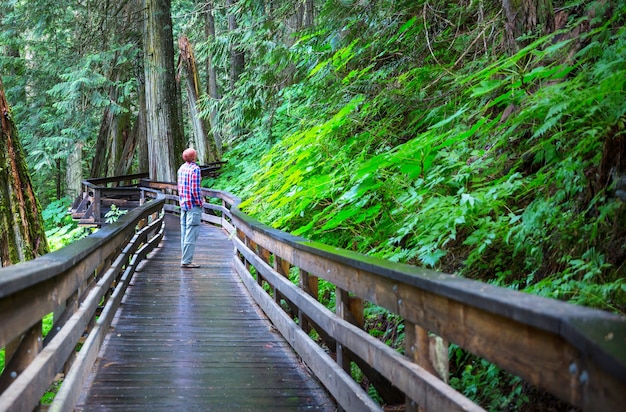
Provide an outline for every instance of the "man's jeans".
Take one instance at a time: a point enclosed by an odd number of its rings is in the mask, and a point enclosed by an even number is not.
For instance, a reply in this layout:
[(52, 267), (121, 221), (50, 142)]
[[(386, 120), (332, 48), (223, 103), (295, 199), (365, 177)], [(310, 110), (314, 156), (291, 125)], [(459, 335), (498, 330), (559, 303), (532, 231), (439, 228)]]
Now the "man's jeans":
[(182, 251), (181, 264), (188, 264), (192, 262), (195, 249), (195, 245), (199, 232), (199, 225), (201, 221), (202, 208), (200, 206), (196, 206), (189, 210), (181, 210), (180, 222), (181, 226), (181, 249)]

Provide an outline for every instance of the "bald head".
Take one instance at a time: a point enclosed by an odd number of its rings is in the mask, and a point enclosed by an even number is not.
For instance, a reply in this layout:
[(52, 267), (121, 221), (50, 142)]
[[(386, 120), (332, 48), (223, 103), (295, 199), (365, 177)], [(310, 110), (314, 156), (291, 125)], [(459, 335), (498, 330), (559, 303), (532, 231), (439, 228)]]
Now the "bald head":
[(186, 162), (194, 162), (197, 158), (197, 154), (196, 150), (192, 148), (187, 148), (189, 149), (184, 150), (182, 154), (182, 159)]

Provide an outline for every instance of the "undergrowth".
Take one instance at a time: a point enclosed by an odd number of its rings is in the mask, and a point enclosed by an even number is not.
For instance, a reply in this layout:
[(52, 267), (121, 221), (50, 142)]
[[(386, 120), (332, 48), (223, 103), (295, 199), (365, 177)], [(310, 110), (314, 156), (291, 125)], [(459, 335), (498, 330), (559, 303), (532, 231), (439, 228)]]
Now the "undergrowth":
[(47, 240), (51, 251), (57, 250), (92, 233), (92, 229), (78, 226), (77, 222), (73, 220), (71, 215), (68, 211), (72, 201), (70, 198), (64, 198), (50, 203), (42, 212)]
[[(624, 2), (566, 1), (552, 2), (566, 22), (557, 32), (544, 36), (528, 34), (515, 54), (504, 53), (501, 8), (485, 2), (352, 2), (329, 2), (319, 15), (325, 24), (299, 34), (290, 48), (246, 55), (254, 62), (257, 86), (266, 91), (263, 110), (251, 111), (254, 102), (240, 103), (227, 95), (223, 101), (244, 117), (247, 133), (232, 145), (224, 175), (213, 185), (241, 196), (243, 211), (274, 227), (324, 243), (391, 260), (418, 265), (530, 293), (626, 315), (626, 131), (626, 35)], [(489, 410), (521, 410), (544, 395), (488, 363), (453, 346), (451, 350), (452, 385)], [(398, 349), (402, 347), (401, 323), (390, 314), (370, 309), (367, 322), (370, 333)], [(293, 77), (278, 92), (263, 71), (290, 66)], [(322, 284), (324, 304), (334, 305), (333, 286)]]
[[(84, 237), (91, 233), (91, 229), (80, 227), (72, 218), (68, 211), (71, 204), (72, 200), (68, 198), (65, 198), (52, 202), (42, 211), (42, 215), (47, 238), (51, 252), (59, 249), (70, 244), (74, 241)], [(55, 381), (44, 395), (41, 400), (44, 405), (51, 403), (60, 385), (60, 381)], [(53, 314), (51, 313), (42, 318), (42, 336), (45, 337), (53, 327)], [(5, 348), (0, 348), (0, 373), (4, 372), (5, 364)]]
[[(302, 36), (290, 51), (296, 67), (302, 67), (301, 80), (282, 90), (273, 113), (273, 125), (286, 133), (279, 138), (263, 129), (227, 154), (230, 163), (216, 184), (245, 198), (242, 209), (265, 223), (304, 237), (391, 260), (421, 265), (503, 286), (626, 314), (625, 255), (624, 249), (626, 209), (605, 170), (619, 165), (604, 165), (608, 142), (624, 138), (626, 59), (626, 37), (619, 12), (607, 21), (591, 20), (592, 29), (576, 38), (548, 36), (539, 38), (512, 56), (489, 56), (453, 71), (438, 65), (414, 65), (418, 57), (411, 48), (415, 38), (423, 35), (424, 26), (408, 14), (388, 23), (385, 34), (374, 39), (351, 32), (332, 49), (326, 45), (331, 30)], [(589, 18), (574, 15), (564, 34)], [(381, 61), (381, 55), (392, 46), (399, 57)], [(310, 64), (310, 50), (316, 50), (317, 63)]]

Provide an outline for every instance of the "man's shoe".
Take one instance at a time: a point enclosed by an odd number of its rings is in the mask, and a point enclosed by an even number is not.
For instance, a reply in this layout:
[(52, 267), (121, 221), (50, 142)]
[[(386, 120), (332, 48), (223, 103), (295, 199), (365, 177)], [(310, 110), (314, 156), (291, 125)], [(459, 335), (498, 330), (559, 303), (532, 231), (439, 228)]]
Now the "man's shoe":
[(190, 263), (188, 264), (181, 264), (181, 268), (199, 268), (200, 266), (201, 265)]

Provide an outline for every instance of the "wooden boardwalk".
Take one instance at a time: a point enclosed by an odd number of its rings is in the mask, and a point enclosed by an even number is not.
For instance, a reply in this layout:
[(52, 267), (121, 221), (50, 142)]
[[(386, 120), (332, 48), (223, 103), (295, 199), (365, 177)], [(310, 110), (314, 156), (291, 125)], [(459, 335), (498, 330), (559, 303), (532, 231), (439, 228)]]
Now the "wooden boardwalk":
[(203, 266), (199, 269), (180, 269), (180, 233), (177, 216), (167, 215), (166, 220), (166, 234), (161, 245), (134, 277), (102, 348), (97, 362), (84, 387), (76, 411), (148, 411), (169, 410), (182, 411), (281, 411), (314, 410), (333, 411), (337, 408), (324, 389), (299, 360), (290, 347), (257, 307), (231, 266), (233, 245), (222, 230), (202, 224), (194, 262)]

